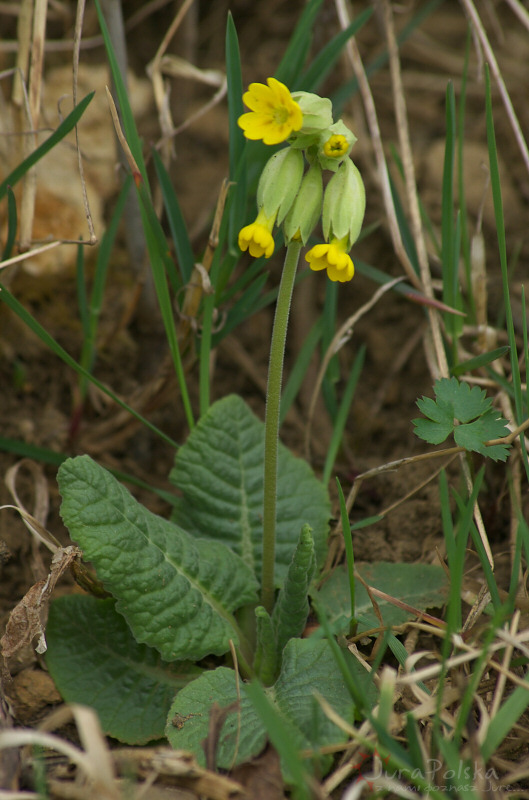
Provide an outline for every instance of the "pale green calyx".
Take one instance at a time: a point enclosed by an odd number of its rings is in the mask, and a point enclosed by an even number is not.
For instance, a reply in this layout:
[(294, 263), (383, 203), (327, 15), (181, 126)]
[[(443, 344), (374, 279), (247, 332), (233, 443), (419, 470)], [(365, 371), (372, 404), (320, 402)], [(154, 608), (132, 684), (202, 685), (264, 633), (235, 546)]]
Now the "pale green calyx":
[(330, 100), (308, 92), (299, 91), (292, 93), (292, 98), (300, 107), (303, 117), (303, 122), (301, 128), (295, 137), (316, 132), (331, 126), (333, 121), (332, 112), (332, 104)]
[(314, 229), (321, 215), (323, 191), (322, 172), (319, 164), (313, 164), (303, 178), (299, 191), (289, 212), (286, 217), (283, 228), (287, 244), (294, 239), (300, 240), (305, 245), (310, 235)]
[(259, 181), (257, 192), (257, 204), (259, 209), (263, 209), (267, 217), (276, 216), (276, 224), (280, 225), (293, 204), (303, 176), (303, 156), (300, 150), (287, 147), (274, 154), (268, 161), (264, 168)]
[(327, 242), (335, 238), (340, 240), (347, 236), (348, 246), (348, 251), (359, 236), (364, 216), (366, 202), (364, 185), (360, 173), (350, 158), (346, 158), (341, 164), (329, 182), (326, 189), (323, 204), (322, 222), (324, 237)]
[(357, 138), (341, 119), (324, 131), (320, 132), (318, 146), (317, 158), (322, 168), (336, 172), (340, 164), (349, 154)]

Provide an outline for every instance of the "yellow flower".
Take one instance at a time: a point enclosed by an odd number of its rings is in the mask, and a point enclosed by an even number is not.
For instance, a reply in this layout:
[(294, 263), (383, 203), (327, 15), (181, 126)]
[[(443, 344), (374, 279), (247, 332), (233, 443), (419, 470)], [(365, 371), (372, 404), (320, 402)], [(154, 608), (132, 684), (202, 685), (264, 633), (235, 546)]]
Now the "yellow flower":
[(273, 254), (275, 244), (271, 232), (274, 225), (276, 214), (272, 217), (266, 217), (262, 208), (259, 212), (255, 222), (245, 227), (239, 232), (238, 241), (239, 248), (243, 251), (249, 250), (251, 256), (257, 258), (264, 256), (268, 258)]
[(305, 258), (309, 264), (311, 269), (315, 271), (326, 269), (329, 279), (333, 281), (345, 282), (351, 280), (354, 274), (354, 266), (350, 256), (346, 253), (347, 241), (347, 236), (342, 239), (332, 239), (330, 243), (315, 245), (310, 251), (306, 253)]
[(253, 140), (261, 140), (268, 145), (274, 145), (285, 141), (293, 131), (298, 131), (302, 127), (303, 117), (300, 107), (292, 98), (290, 92), (286, 86), (274, 78), (267, 78), (268, 86), (258, 83), (250, 83), (249, 90), (243, 96), (243, 101), (251, 111), (242, 115), (238, 120), (238, 124), (243, 130), (246, 138)]
[(350, 147), (349, 143), (346, 138), (346, 137), (340, 134), (334, 134), (325, 143), (323, 147), (323, 152), (327, 157), (340, 158), (347, 153)]

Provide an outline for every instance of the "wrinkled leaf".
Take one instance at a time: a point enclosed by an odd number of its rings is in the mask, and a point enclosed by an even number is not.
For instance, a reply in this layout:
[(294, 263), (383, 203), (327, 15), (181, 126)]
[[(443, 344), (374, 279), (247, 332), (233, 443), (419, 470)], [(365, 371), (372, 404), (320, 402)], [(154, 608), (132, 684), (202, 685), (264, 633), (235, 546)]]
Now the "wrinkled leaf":
[[(264, 457), (264, 426), (239, 396), (231, 395), (215, 403), (193, 429), (186, 443), (178, 450), (170, 479), (184, 495), (177, 499), (172, 519), (197, 536), (225, 542), (260, 578), (262, 555), (263, 469)], [(306, 462), (294, 457), (284, 446), (280, 445), (278, 463), (277, 531), (276, 540), (276, 583), (282, 584), (298, 541), (300, 525), (307, 522), (313, 531), (316, 560), (320, 565), (324, 558), (330, 511), (330, 503), (326, 489), (316, 478)]]
[(105, 733), (128, 744), (141, 744), (163, 737), (167, 714), (175, 692), (186, 684), (200, 672), (198, 668), (187, 663), (175, 665), (163, 662), (158, 651), (136, 642), (123, 617), (115, 611), (113, 600), (98, 600), (89, 596), (72, 595), (59, 598), (52, 603), (47, 627), (48, 647), (46, 663), (58, 689), (65, 701), (88, 705), (96, 710)]
[[(448, 584), (445, 571), (436, 565), (378, 562), (357, 567), (358, 571), (367, 584), (422, 611), (441, 606), (447, 601)], [(318, 599), (336, 634), (348, 632), (351, 613), (350, 592), (347, 572), (344, 566), (339, 566), (319, 590)], [(355, 589), (356, 615), (359, 631), (381, 627), (365, 588), (360, 582), (356, 580)], [(385, 625), (389, 627), (401, 624), (409, 619), (413, 618), (413, 614), (380, 598), (375, 597)]]
[(166, 660), (198, 660), (208, 654), (220, 655), (228, 651), (230, 639), (244, 647), (233, 613), (237, 608), (256, 601), (257, 582), (248, 567), (222, 542), (196, 541), (180, 527), (148, 511), (108, 472), (86, 456), (64, 461), (57, 475), (62, 498), (61, 515), (73, 538), (82, 548), (85, 558), (93, 563), (103, 585), (117, 600), (116, 608), (126, 619), (137, 641), (156, 648)]
[[(285, 647), (281, 672), (276, 683), (265, 691), (299, 748), (316, 748), (344, 741), (344, 735), (339, 728), (327, 719), (316, 700), (315, 691), (323, 696), (343, 718), (352, 724), (354, 720), (354, 705), (334, 660), (330, 647), (325, 640), (309, 639), (291, 639)], [(233, 670), (221, 667), (203, 675), (178, 693), (169, 713), (166, 734), (173, 748), (192, 750), (200, 764), (205, 763), (201, 743), (207, 736), (210, 710), (214, 701), (223, 708), (237, 701), (236, 678)], [(217, 751), (217, 767), (227, 769), (247, 760), (261, 751), (266, 743), (266, 732), (241, 684), (240, 689), (241, 698), (240, 709), (230, 713), (222, 729)], [(368, 675), (356, 659), (346, 652), (352, 673), (362, 686), (362, 691), (369, 694), (373, 704), (375, 700), (372, 684), (368, 687)], [(331, 762), (325, 758), (327, 770)]]

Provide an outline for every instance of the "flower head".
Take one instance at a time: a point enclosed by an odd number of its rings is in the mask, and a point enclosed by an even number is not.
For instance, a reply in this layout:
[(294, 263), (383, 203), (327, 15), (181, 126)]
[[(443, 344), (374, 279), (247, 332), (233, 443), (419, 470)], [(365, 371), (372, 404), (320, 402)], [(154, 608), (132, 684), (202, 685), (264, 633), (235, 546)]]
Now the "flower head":
[(239, 232), (238, 241), (239, 248), (243, 251), (249, 250), (251, 256), (255, 258), (263, 257), (268, 258), (273, 254), (275, 245), (273, 237), (271, 233), (275, 222), (275, 215), (272, 217), (267, 217), (261, 208), (255, 221), (249, 225), (245, 227)]
[(325, 156), (335, 158), (341, 158), (346, 154), (349, 149), (349, 144), (345, 136), (338, 134), (334, 134), (324, 143), (323, 150)]
[(317, 157), (322, 168), (336, 172), (345, 158), (349, 155), (351, 149), (356, 141), (356, 137), (341, 119), (320, 133)]
[(251, 111), (238, 118), (238, 123), (247, 138), (253, 140), (258, 140), (262, 139), (265, 144), (272, 145), (285, 141), (293, 131), (298, 131), (302, 127), (303, 115), (299, 105), (292, 97), (287, 87), (275, 78), (267, 78), (268, 86), (258, 83), (250, 84), (249, 89), (243, 96), (243, 101)]
[(347, 253), (347, 236), (342, 239), (332, 239), (330, 243), (315, 245), (310, 251), (306, 253), (305, 258), (309, 264), (311, 269), (315, 271), (326, 269), (329, 279), (334, 282), (345, 282), (351, 280), (354, 274), (354, 266), (350, 257)]

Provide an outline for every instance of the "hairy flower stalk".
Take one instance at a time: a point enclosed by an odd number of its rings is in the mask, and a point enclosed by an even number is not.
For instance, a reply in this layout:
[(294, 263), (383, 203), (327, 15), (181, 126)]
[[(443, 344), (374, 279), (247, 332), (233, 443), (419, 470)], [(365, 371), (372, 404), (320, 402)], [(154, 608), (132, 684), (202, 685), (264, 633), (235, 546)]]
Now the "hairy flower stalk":
[(293, 241), (287, 249), (276, 306), (272, 335), (268, 375), (265, 423), (264, 479), (263, 488), (264, 497), (263, 514), (263, 546), (261, 603), (270, 614), (273, 607), (275, 587), (274, 577), (276, 520), (277, 474), (281, 389), (287, 328), (292, 296), (299, 255), (302, 245), (301, 241)]
[[(357, 139), (341, 119), (333, 123), (331, 100), (306, 92), (290, 92), (286, 86), (274, 78), (267, 78), (267, 84), (252, 83), (242, 99), (250, 111), (239, 118), (238, 123), (247, 138), (273, 145), (286, 142), (287, 146), (274, 154), (263, 168), (257, 191), (257, 219), (240, 230), (238, 239), (239, 247), (254, 257), (270, 257), (274, 251), (273, 226), (283, 227), (287, 251), (277, 300), (272, 337), (268, 378), (265, 423), (262, 595), (262, 604), (268, 613), (272, 612), (275, 587), (274, 581), (279, 414), (286, 333), (293, 289), (300, 252), (321, 218), (325, 242), (312, 247), (304, 257), (313, 271), (326, 271), (330, 280), (343, 283), (352, 280), (354, 268), (349, 252), (359, 235), (365, 210), (365, 192), (361, 176), (348, 155)], [(323, 169), (334, 173), (323, 194)]]

